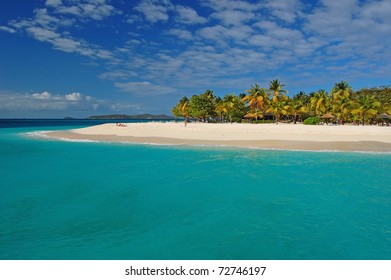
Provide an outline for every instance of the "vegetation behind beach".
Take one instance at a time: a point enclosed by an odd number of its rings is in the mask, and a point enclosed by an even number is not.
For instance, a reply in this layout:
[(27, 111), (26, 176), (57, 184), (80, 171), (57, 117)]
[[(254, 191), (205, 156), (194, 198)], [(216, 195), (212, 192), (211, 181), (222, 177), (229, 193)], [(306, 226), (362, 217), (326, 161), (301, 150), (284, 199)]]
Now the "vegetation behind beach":
[(284, 121), (297, 123), (306, 120), (305, 124), (317, 124), (324, 122), (364, 124), (377, 123), (386, 123), (390, 121), (391, 107), (391, 88), (387, 86), (364, 88), (354, 91), (346, 81), (337, 82), (329, 92), (323, 89), (308, 94), (302, 91), (289, 98), (285, 85), (276, 79), (269, 82), (269, 88), (262, 88), (258, 84), (252, 85), (249, 89), (238, 95), (232, 94), (226, 94), (223, 98), (215, 96), (213, 91), (207, 90), (201, 94), (189, 97), (185, 96), (172, 108), (172, 112), (175, 117), (192, 118), (204, 121), (223, 122), (275, 122)]

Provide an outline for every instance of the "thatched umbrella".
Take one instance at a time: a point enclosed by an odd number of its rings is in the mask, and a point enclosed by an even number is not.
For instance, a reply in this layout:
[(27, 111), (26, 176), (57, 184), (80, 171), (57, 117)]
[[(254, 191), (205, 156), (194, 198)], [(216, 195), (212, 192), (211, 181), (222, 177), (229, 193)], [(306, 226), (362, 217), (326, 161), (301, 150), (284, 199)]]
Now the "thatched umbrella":
[(320, 118), (325, 119), (326, 119), (326, 123), (328, 123), (329, 119), (335, 118), (335, 116), (330, 113), (327, 113), (325, 114)]
[(385, 120), (386, 119), (391, 119), (391, 116), (386, 113), (382, 113), (382, 114), (378, 116), (380, 118)]
[(256, 118), (256, 114), (252, 113), (247, 113), (244, 117), (244, 118), (248, 118), (248, 119), (252, 118)]
[(389, 123), (391, 118), (391, 116), (386, 113), (383, 113), (379, 115), (378, 118), (382, 119), (384, 121), (382, 122), (386, 122)]
[(328, 113), (324, 114), (321, 118), (326, 119), (331, 119), (335, 117), (335, 116), (330, 113)]

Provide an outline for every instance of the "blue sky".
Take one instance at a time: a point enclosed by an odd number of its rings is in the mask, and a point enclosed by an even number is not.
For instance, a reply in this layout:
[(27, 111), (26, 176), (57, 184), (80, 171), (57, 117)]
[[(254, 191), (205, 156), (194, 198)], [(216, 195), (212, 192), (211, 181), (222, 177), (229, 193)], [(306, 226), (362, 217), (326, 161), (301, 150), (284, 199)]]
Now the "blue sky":
[(354, 89), (391, 84), (391, 0), (372, 1), (354, 0), (274, 0), (252, 1), (214, 0), (189, 1), (149, 0), (41, 0), (37, 1), (19, 0), (0, 0), (0, 117), (86, 117), (90, 115), (120, 113), (130, 114), (149, 113), (168, 113), (182, 96), (198, 94), (210, 89), (220, 96), (230, 93), (240, 94), (256, 83), (266, 88), (270, 80), (278, 78), (292, 95), (302, 90), (308, 93), (320, 89), (330, 90), (334, 83), (343, 80), (348, 81)]

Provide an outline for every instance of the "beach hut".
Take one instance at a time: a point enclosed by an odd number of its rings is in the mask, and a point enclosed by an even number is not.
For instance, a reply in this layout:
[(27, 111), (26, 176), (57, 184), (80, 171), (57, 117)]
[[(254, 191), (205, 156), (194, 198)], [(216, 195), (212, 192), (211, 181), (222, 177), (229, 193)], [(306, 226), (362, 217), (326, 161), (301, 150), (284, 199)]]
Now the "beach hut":
[(389, 123), (390, 123), (391, 117), (391, 116), (386, 113), (383, 113), (381, 114), (377, 117), (383, 120), (383, 124), (384, 126), (384, 122)]
[(263, 113), (261, 112), (251, 112), (247, 113), (244, 117), (244, 118), (249, 119), (255, 119), (257, 121), (258, 119), (262, 119), (263, 117)]
[(255, 118), (256, 118), (256, 114), (252, 113), (248, 113), (243, 117), (248, 119)]
[(332, 119), (336, 117), (330, 113), (325, 113), (327, 114), (324, 114), (321, 118), (326, 120), (326, 123), (328, 123), (329, 119)]
[(391, 119), (391, 116), (386, 113), (381, 113), (383, 114), (379, 115), (379, 118), (384, 119), (382, 120)]

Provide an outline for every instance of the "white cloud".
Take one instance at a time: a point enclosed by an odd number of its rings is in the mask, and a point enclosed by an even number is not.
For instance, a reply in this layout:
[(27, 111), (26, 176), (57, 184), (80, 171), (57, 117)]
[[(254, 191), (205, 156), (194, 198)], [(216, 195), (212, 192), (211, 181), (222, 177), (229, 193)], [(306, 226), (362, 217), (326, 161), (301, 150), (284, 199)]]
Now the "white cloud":
[(390, 14), (391, 12), (391, 2), (389, 1), (384, 0), (382, 1), (376, 1), (368, 3), (365, 7), (366, 8), (359, 11), (363, 18), (364, 18), (376, 21), (379, 23), (387, 23), (390, 28), (391, 20)]
[(0, 91), (0, 117), (6, 117), (11, 115), (28, 117), (31, 116), (35, 117), (48, 116), (58, 117), (71, 116), (77, 115), (81, 117), (85, 117), (89, 115), (91, 111), (102, 110), (102, 113), (115, 112), (115, 113), (134, 110), (138, 110), (141, 107), (136, 103), (114, 101), (102, 99), (98, 99), (90, 95), (84, 96), (80, 93), (76, 92), (67, 94), (52, 94), (46, 91), (41, 93), (24, 94), (12, 92), (4, 92)]
[(54, 0), (50, 1), (47, 1), (46, 4), (47, 7), (53, 8), (55, 13), (65, 15), (72, 15), (80, 18), (84, 20), (89, 19), (97, 20), (99, 21), (103, 19), (113, 15), (122, 13), (113, 6), (106, 3), (106, 0), (95, 1), (87, 0), (75, 1), (69, 0), (59, 1)]
[(163, 85), (159, 85), (151, 84), (153, 83), (146, 81), (142, 81), (144, 82), (115, 82), (114, 84), (120, 91), (127, 92), (138, 95), (160, 95), (168, 93), (173, 91), (174, 90), (170, 87)]
[(60, 35), (53, 31), (45, 29), (40, 27), (34, 26), (26, 28), (26, 31), (36, 39), (40, 41), (51, 42), (55, 39), (60, 37)]
[(270, 13), (275, 17), (279, 19), (288, 23), (293, 23), (296, 19), (302, 6), (301, 2), (298, 0), (268, 0), (265, 6), (270, 9)]
[[(390, 51), (388, 47), (391, 43), (391, 20), (386, 15), (391, 14), (391, 5), (389, 1), (382, 1), (368, 2), (360, 4), (356, 1), (350, 0), (348, 1), (323, 1), (322, 6), (315, 9), (312, 14), (308, 15), (304, 30), (312, 33), (312, 36), (324, 41), (323, 52), (323, 59), (335, 60), (356, 59), (370, 63), (378, 57), (389, 57)], [(389, 59), (380, 59), (377, 63), (391, 63)]]
[(60, 0), (46, 0), (46, 6), (56, 7), (61, 5), (62, 3), (62, 1)]
[(189, 31), (184, 29), (174, 28), (167, 31), (167, 34), (176, 36), (181, 39), (186, 40), (191, 40), (193, 37), (192, 33)]
[(69, 38), (55, 38), (52, 43), (53, 43), (54, 48), (57, 49), (61, 50), (65, 52), (79, 52), (80, 54), (80, 49), (82, 49), (82, 44), (79, 42)]
[(44, 92), (42, 93), (33, 93), (32, 96), (35, 100), (36, 99), (47, 100), (51, 98), (51, 94), (48, 92)]
[(221, 21), (224, 25), (228, 26), (237, 25), (242, 25), (242, 24), (251, 20), (255, 18), (255, 14), (251, 12), (236, 10), (221, 10), (223, 11), (219, 11), (212, 14), (212, 17), (217, 19)]
[(147, 21), (152, 22), (150, 23), (155, 23), (159, 21), (167, 21), (169, 17), (168, 12), (168, 11), (172, 9), (172, 6), (170, 2), (165, 0), (142, 0), (138, 5), (134, 7), (134, 11), (135, 10), (143, 14)]
[(227, 40), (233, 40), (237, 42), (235, 43), (241, 44), (241, 42), (249, 37), (253, 31), (252, 28), (246, 25), (234, 26), (230, 28), (220, 25), (216, 25), (214, 26), (202, 28), (198, 31), (198, 35), (206, 39), (215, 41), (223, 45), (227, 44), (229, 41)]
[[(19, 30), (25, 31), (27, 34), (40, 41), (50, 43), (54, 49), (70, 53), (77, 53), (84, 56), (106, 60), (112, 60), (114, 57), (112, 52), (104, 49), (96, 45), (89, 43), (82, 39), (76, 39), (71, 36), (69, 32), (60, 30), (69, 26), (76, 21), (72, 18), (64, 18), (61, 16), (52, 16), (47, 9), (35, 9), (33, 18), (10, 22), (11, 26)], [(102, 19), (104, 12), (98, 10), (98, 12), (90, 16), (98, 20)], [(106, 8), (105, 1), (89, 1), (95, 5), (100, 5), (104, 11)], [(61, 11), (61, 9), (65, 7), (61, 5), (55, 7), (57, 11)], [(83, 15), (82, 9), (76, 8), (79, 9)], [(107, 11), (112, 11), (112, 9), (107, 9)], [(99, 6), (93, 6), (97, 8)]]
[(33, 20), (30, 21), (30, 24), (33, 23), (37, 26), (50, 28), (51, 29), (55, 29), (59, 26), (69, 25), (70, 24), (69, 20), (62, 20), (49, 14), (47, 9), (45, 8), (43, 9), (35, 9), (34, 12), (35, 16)]
[(56, 12), (62, 14), (68, 14), (76, 16), (82, 16), (82, 11), (80, 7), (76, 6), (59, 6), (56, 8)]
[(202, 24), (207, 22), (207, 19), (198, 15), (197, 11), (189, 7), (182, 6), (178, 6), (177, 5), (176, 10), (178, 14), (177, 21), (181, 23), (188, 24)]
[(113, 71), (105, 72), (101, 74), (98, 76), (100, 79), (113, 81), (118, 80), (122, 80), (127, 79), (130, 77), (138, 76), (137, 75), (137, 73), (129, 71), (130, 72), (126, 71), (118, 70), (117, 71)]
[(261, 4), (255, 3), (250, 3), (249, 1), (233, 0), (206, 0), (202, 3), (206, 6), (213, 9), (213, 10), (220, 11), (228, 9), (232, 10), (233, 9), (245, 11), (250, 12), (252, 12), (261, 8), (262, 6)]
[(10, 33), (15, 33), (16, 31), (14, 29), (4, 26), (0, 26), (0, 30)]
[(77, 101), (81, 100), (81, 94), (77, 92), (78, 93), (74, 92), (76, 93), (67, 94), (65, 95), (65, 99), (69, 101)]

